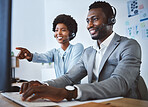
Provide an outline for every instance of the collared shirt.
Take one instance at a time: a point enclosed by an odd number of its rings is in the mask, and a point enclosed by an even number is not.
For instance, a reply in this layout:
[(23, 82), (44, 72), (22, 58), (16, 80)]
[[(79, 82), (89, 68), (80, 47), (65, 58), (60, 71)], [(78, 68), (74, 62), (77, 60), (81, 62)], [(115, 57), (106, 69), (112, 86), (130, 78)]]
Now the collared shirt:
[(33, 54), (33, 58), (32, 60), (33, 62), (42, 63), (47, 63), (54, 62), (55, 73), (57, 78), (61, 76), (71, 69), (73, 65), (75, 65), (77, 63), (81, 56), (84, 49), (83, 45), (79, 43), (75, 44), (77, 45), (71, 45), (71, 43), (65, 51), (61, 48), (56, 49), (52, 49), (52, 50), (45, 53), (40, 53), (42, 54), (36, 53)]
[(100, 44), (100, 49), (96, 40), (93, 46), (93, 48), (97, 51), (96, 54), (95, 60), (94, 64), (93, 71), (97, 78), (98, 78), (100, 72), (99, 69), (102, 58), (107, 48), (111, 41), (114, 36), (115, 33), (113, 32), (109, 37)]
[[(100, 49), (96, 40), (93, 46), (93, 48), (97, 51), (96, 54), (95, 60), (93, 68), (93, 71), (95, 75), (97, 78), (98, 79), (100, 71), (99, 72), (100, 63), (105, 52), (110, 43), (113, 38), (115, 34), (114, 31), (109, 37), (100, 44)], [(81, 98), (82, 94), (82, 93), (78, 86), (77, 85), (73, 85), (77, 88), (77, 98), (75, 99), (77, 99)]]

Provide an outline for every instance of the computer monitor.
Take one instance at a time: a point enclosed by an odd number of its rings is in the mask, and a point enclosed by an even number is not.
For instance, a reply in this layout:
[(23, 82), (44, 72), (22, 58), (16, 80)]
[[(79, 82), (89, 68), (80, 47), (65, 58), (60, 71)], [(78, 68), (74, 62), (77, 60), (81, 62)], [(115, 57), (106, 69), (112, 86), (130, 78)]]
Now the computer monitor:
[(10, 0), (0, 0), (0, 90), (1, 92), (10, 91), (11, 87), (11, 9), (12, 1)]

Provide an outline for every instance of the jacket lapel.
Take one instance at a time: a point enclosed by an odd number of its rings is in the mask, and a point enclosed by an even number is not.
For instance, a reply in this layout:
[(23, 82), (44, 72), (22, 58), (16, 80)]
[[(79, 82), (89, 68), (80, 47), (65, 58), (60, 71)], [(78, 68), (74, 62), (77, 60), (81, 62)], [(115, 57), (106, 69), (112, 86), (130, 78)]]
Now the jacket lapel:
[[(89, 66), (88, 64), (87, 68), (88, 74), (88, 79), (90, 80), (88, 80), (91, 84), (92, 80), (93, 70), (95, 59), (96, 51), (95, 48), (94, 50), (92, 46), (92, 54), (90, 54), (90, 56), (88, 57), (90, 57), (88, 61)], [(91, 52), (90, 51), (90, 53), (91, 53)]]
[(111, 42), (107, 48), (106, 51), (103, 56), (100, 64), (99, 71), (101, 72), (102, 69), (106, 61), (115, 49), (118, 45), (120, 42), (120, 36), (116, 34), (115, 34)]

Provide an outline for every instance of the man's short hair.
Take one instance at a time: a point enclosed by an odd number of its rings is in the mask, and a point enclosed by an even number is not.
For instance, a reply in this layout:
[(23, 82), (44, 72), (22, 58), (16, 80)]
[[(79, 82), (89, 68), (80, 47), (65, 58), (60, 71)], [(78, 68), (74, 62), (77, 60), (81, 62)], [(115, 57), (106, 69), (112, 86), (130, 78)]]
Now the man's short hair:
[(102, 8), (102, 10), (105, 14), (107, 18), (108, 19), (112, 17), (113, 15), (114, 17), (113, 9), (112, 11), (112, 7), (108, 2), (102, 1), (95, 1), (94, 3), (89, 6), (89, 10), (96, 8)]

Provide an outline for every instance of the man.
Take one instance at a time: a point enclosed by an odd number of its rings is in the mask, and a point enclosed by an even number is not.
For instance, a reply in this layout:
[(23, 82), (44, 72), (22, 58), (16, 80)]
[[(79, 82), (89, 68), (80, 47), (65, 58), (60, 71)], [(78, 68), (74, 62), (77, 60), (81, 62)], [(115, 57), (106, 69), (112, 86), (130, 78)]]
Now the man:
[[(97, 1), (90, 5), (88, 14), (86, 19), (88, 24), (87, 28), (91, 35), (93, 40), (97, 40), (96, 41), (95, 45), (84, 50), (83, 54), (80, 60), (68, 73), (57, 79), (49, 81), (45, 81), (47, 85), (39, 83), (38, 81), (33, 81), (26, 83), (22, 85), (20, 93), (23, 93), (22, 100), (32, 101), (39, 98), (46, 98), (57, 102), (62, 100), (66, 98), (68, 100), (74, 99), (81, 100), (99, 99), (106, 98), (122, 96), (125, 97), (138, 98), (137, 89), (137, 80), (139, 76), (140, 72), (141, 56), (141, 49), (139, 45), (135, 40), (120, 36), (112, 31), (115, 20), (116, 12), (115, 8), (111, 6), (108, 2)], [(77, 84), (84, 76), (88, 75), (88, 84)], [(114, 8), (114, 13), (113, 11)]]

